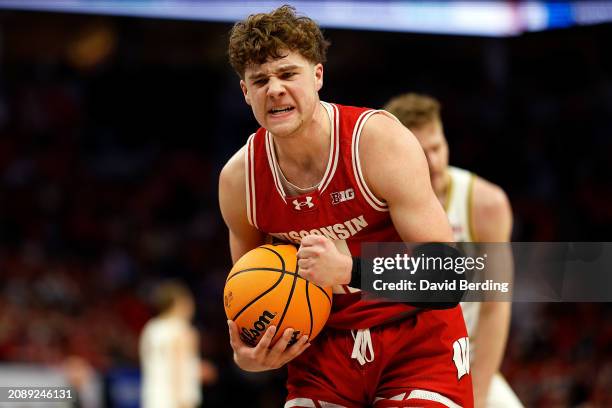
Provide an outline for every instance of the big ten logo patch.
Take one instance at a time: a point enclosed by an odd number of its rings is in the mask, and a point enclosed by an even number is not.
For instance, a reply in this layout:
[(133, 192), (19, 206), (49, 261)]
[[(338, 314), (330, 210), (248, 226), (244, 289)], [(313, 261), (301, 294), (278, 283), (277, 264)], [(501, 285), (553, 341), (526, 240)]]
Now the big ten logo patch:
[(456, 365), (458, 380), (464, 376), (470, 373), (470, 365), (469, 342), (469, 338), (465, 337), (456, 340), (453, 344), (453, 361)]
[(332, 203), (334, 205), (347, 201), (351, 200), (355, 198), (355, 193), (353, 188), (349, 188), (349, 189), (343, 191), (333, 192), (329, 195), (331, 195)]

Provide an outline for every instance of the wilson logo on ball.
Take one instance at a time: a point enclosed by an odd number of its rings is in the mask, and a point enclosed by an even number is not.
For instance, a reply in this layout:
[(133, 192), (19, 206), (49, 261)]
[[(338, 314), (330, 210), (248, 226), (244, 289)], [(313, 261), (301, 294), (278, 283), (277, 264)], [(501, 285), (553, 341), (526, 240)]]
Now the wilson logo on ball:
[(261, 314), (256, 322), (254, 322), (253, 327), (249, 329), (245, 328), (242, 328), (240, 336), (243, 341), (248, 344), (253, 345), (257, 344), (257, 340), (265, 331), (270, 324), (271, 320), (278, 314), (266, 310)]

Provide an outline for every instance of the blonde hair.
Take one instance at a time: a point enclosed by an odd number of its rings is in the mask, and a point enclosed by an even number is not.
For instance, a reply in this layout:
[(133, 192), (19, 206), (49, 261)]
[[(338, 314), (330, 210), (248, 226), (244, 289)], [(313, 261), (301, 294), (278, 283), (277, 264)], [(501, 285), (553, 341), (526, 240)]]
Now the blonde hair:
[(391, 99), (383, 108), (397, 117), (403, 125), (409, 128), (418, 128), (424, 125), (437, 121), (441, 121), (440, 113), (441, 107), (439, 101), (432, 97), (427, 95), (414, 93), (405, 93)]
[(188, 287), (182, 283), (177, 281), (165, 281), (158, 285), (154, 291), (153, 296), (153, 303), (158, 313), (164, 313), (173, 307), (179, 298), (187, 298), (192, 299), (192, 294)]
[(270, 58), (274, 59), (283, 58), (283, 52), (296, 51), (312, 63), (323, 63), (326, 59), (326, 51), (330, 44), (324, 37), (318, 25), (311, 19), (307, 17), (298, 17), (295, 13), (295, 8), (284, 5), (269, 13), (261, 13), (250, 15), (244, 20), (237, 22), (231, 30), (228, 50), (230, 63), (239, 76), (244, 79), (244, 74), (247, 67), (251, 65), (257, 65), (265, 63)]

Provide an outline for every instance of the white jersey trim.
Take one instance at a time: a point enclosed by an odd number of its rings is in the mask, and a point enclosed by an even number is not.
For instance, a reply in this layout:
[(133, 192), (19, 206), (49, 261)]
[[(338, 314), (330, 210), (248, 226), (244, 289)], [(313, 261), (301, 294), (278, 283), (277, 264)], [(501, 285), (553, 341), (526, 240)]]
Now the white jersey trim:
[(457, 167), (449, 166), (448, 172), (449, 178), (449, 186), (447, 196), (446, 208), (445, 209), (451, 225), (462, 228), (460, 233), (453, 232), (455, 241), (465, 241), (469, 242), (474, 241), (475, 237), (473, 232), (471, 215), (472, 195), (472, 190), (475, 178), (473, 173)]
[[(284, 408), (300, 407), (313, 408), (317, 408), (314, 399), (304, 398), (296, 398), (291, 400), (290, 400), (285, 403)], [(321, 408), (346, 408), (346, 407), (332, 403), (324, 401), (318, 400), (317, 402)]]
[(294, 399), (286, 401), (284, 408), (301, 407), (309, 407), (315, 408), (316, 406), (313, 400), (312, 399), (304, 398), (294, 398)]
[(388, 212), (389, 210), (387, 204), (376, 197), (369, 188), (363, 176), (359, 156), (359, 142), (363, 128), (366, 122), (373, 114), (387, 112), (376, 110), (370, 110), (361, 114), (357, 121), (357, 122), (353, 131), (352, 144), (352, 162), (354, 174), (357, 181), (357, 184), (362, 194), (371, 207), (380, 212)]
[(417, 389), (410, 392), (409, 396), (405, 399), (417, 399), (433, 401), (440, 403), (450, 408), (463, 408), (448, 398), (438, 393), (430, 391), (422, 390)]
[(254, 152), (253, 141), (255, 134), (254, 132), (248, 139), (246, 145), (245, 156), (246, 201), (247, 219), (249, 224), (257, 228), (258, 228), (256, 216), (256, 196), (254, 170)]
[(329, 116), (331, 128), (331, 137), (330, 152), (328, 162), (328, 166), (319, 185), (319, 191), (322, 192), (327, 188), (334, 176), (337, 168), (340, 147), (339, 132), (339, 113), (336, 105), (327, 103), (321, 101), (322, 106), (326, 109)]
[(269, 166), (271, 170), (275, 186), (279, 194), (286, 204), (286, 196), (279, 173), (279, 169), (275, 153), (273, 139), (270, 133), (267, 130), (265, 133), (265, 140), (266, 150)]

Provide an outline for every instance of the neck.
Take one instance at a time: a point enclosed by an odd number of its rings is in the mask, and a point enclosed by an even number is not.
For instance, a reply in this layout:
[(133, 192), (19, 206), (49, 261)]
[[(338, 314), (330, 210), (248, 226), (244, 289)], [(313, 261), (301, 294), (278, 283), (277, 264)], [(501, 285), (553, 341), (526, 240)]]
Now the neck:
[(279, 165), (287, 179), (298, 186), (315, 184), (323, 175), (329, 156), (331, 128), (328, 115), (325, 109), (321, 104), (317, 102), (312, 119), (294, 134), (289, 137), (273, 137), (275, 150)]

